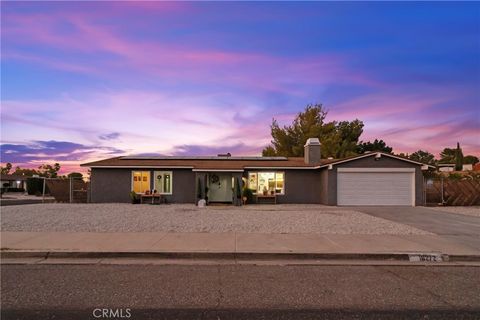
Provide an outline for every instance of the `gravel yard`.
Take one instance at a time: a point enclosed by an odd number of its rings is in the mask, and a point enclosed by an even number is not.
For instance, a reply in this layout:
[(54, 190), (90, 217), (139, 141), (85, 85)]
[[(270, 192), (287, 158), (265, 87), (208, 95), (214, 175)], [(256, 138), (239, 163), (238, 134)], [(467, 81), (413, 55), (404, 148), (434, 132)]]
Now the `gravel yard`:
[(334, 234), (431, 234), (413, 227), (393, 222), (348, 209), (315, 205), (270, 205), (237, 207), (211, 206), (207, 208), (198, 208), (190, 204), (167, 205), (95, 204), (60, 204), (52, 203), (1, 207), (1, 231), (24, 231), (41, 232), (45, 231), (86, 232), (218, 232), (275, 233), (311, 233)]
[(450, 207), (429, 207), (429, 209), (432, 209), (436, 211), (452, 213), (456, 214), (460, 214), (472, 216), (480, 217), (480, 207), (478, 206), (454, 206)]

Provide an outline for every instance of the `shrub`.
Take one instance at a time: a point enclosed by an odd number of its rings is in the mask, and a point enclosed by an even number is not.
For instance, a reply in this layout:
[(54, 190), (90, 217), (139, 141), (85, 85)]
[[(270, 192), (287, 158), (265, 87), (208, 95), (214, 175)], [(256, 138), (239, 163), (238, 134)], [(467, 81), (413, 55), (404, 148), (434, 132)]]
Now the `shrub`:
[(245, 187), (243, 190), (243, 197), (246, 197), (247, 199), (246, 203), (248, 204), (252, 204), (254, 202), (253, 199), (254, 199), (253, 192), (251, 189)]
[[(31, 195), (42, 195), (43, 191), (43, 179), (39, 178), (27, 178), (27, 186), (28, 194)], [(45, 194), (49, 194), (49, 190), (47, 185), (45, 185)]]
[(140, 199), (137, 194), (133, 191), (131, 191), (130, 194), (131, 202), (132, 204), (136, 204), (140, 203)]

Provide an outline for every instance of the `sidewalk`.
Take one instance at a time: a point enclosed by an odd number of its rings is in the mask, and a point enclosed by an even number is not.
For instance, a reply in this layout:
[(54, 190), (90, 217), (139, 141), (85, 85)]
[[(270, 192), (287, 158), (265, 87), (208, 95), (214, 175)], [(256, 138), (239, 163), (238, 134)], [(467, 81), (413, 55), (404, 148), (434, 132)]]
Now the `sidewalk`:
[(480, 257), (480, 248), (476, 248), (463, 244), (451, 237), (432, 235), (354, 235), (316, 234), (270, 234), (248, 233), (103, 233), (81, 232), (1, 232), (1, 239), (2, 257), (15, 253), (45, 253), (49, 254), (62, 253), (81, 253), (118, 255), (132, 253), (159, 254), (205, 254), (246, 255), (272, 254), (319, 255), (395, 255), (411, 253), (438, 253), (453, 256), (475, 256)]

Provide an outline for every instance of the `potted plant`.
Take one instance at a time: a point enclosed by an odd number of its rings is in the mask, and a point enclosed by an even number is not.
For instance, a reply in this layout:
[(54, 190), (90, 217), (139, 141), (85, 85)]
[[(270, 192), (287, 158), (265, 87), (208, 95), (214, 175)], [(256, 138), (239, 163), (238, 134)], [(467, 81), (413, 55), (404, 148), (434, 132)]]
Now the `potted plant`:
[(132, 204), (136, 204), (140, 203), (140, 200), (137, 194), (133, 191), (131, 191), (130, 194), (131, 202)]
[(205, 188), (205, 198), (204, 198), (206, 202), (207, 206), (208, 204), (208, 193), (209, 189), (206, 185)]
[(252, 190), (246, 187), (244, 187), (243, 192), (243, 200), (244, 204), (251, 203), (253, 203), (253, 194)]

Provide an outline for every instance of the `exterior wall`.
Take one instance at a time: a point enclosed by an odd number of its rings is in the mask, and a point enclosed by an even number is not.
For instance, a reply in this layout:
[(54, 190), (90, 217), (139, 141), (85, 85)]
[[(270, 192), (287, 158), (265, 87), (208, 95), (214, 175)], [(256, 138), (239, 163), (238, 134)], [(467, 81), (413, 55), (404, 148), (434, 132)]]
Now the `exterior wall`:
[[(91, 202), (97, 203), (112, 202), (131, 202), (130, 195), (132, 185), (132, 171), (150, 171), (152, 175), (151, 184), (151, 189), (153, 189), (153, 171), (159, 169), (131, 169), (93, 168), (91, 176), (91, 191), (90, 196)], [(164, 169), (172, 172), (173, 178), (173, 190), (172, 195), (164, 195), (168, 203), (195, 203), (195, 174), (189, 169)]]
[(321, 172), (318, 170), (297, 170), (279, 169), (277, 170), (253, 170), (245, 171), (244, 177), (248, 177), (248, 172), (263, 172), (280, 171), (285, 173), (285, 195), (277, 195), (277, 203), (299, 203), (310, 204), (321, 203)]
[(424, 193), (423, 191), (424, 187), (423, 174), (421, 170), (421, 166), (411, 163), (386, 156), (383, 156), (376, 161), (375, 156), (371, 156), (335, 165), (334, 165), (332, 171), (325, 168), (321, 170), (328, 173), (328, 191), (327, 202), (324, 204), (333, 205), (337, 205), (337, 169), (340, 168), (415, 168), (415, 205), (420, 206), (424, 205)]
[(320, 170), (320, 203), (323, 204), (327, 205), (329, 204), (329, 200), (328, 198), (329, 194), (328, 189), (329, 173), (331, 173), (327, 170)]

